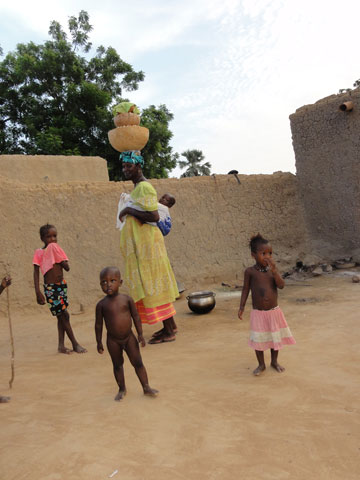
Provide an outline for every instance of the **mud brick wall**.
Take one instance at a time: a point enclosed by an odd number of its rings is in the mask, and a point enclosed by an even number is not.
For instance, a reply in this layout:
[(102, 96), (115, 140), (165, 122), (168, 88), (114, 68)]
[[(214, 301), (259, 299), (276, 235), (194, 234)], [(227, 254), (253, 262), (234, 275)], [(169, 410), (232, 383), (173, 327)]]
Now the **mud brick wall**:
[[(248, 246), (250, 236), (259, 232), (271, 240), (281, 270), (286, 270), (307, 253), (307, 238), (301, 203), (298, 198), (296, 177), (289, 173), (278, 173), (271, 175), (238, 175), (239, 183), (234, 175), (222, 175), (177, 179), (150, 180), (160, 196), (167, 191), (176, 196), (176, 205), (171, 209), (173, 228), (165, 241), (176, 278), (190, 288), (222, 281), (242, 283), (243, 269), (252, 263)], [(36, 305), (33, 284), (32, 256), (35, 249), (42, 246), (39, 236), (39, 227), (48, 222), (54, 224), (58, 230), (58, 241), (69, 256), (71, 270), (66, 274), (72, 311), (92, 309), (95, 303), (102, 295), (99, 285), (98, 276), (100, 269), (108, 265), (118, 265), (122, 270), (123, 264), (119, 249), (119, 232), (115, 227), (118, 200), (121, 192), (130, 192), (133, 187), (132, 182), (81, 182), (24, 184), (0, 176), (0, 223), (0, 275), (10, 272), (14, 280), (11, 290), (12, 308), (25, 310), (43, 308)]]
[(105, 182), (109, 180), (106, 160), (100, 157), (63, 156), (39, 155), (0, 155), (0, 175), (10, 179), (19, 181), (26, 184), (45, 183), (56, 184), (71, 181), (103, 181)]
[[(356, 89), (348, 93), (330, 96), (321, 100), (314, 104), (302, 107), (290, 116), (293, 143), (296, 159), (296, 166), (300, 197), (304, 206), (306, 222), (314, 249), (322, 254), (334, 257), (358, 256), (360, 238), (360, 211), (359, 207), (360, 191), (360, 90)], [(351, 100), (355, 106), (351, 112), (342, 111), (338, 108), (342, 103)]]

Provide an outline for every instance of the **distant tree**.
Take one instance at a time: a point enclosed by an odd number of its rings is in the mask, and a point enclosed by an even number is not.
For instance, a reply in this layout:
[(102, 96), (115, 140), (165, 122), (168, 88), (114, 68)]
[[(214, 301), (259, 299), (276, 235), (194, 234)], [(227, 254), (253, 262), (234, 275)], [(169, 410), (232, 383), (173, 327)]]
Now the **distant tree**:
[(353, 84), (353, 88), (348, 88), (343, 89), (339, 89), (339, 94), (346, 93), (347, 93), (351, 92), (354, 87), (355, 89), (356, 88), (360, 87), (360, 79), (356, 80)]
[(211, 164), (208, 162), (206, 162), (201, 165), (205, 158), (201, 150), (192, 149), (194, 150), (188, 150), (182, 153), (181, 156), (185, 156), (186, 160), (179, 160), (178, 163), (179, 167), (182, 169), (186, 168), (186, 171), (180, 177), (186, 177), (207, 175), (211, 175)]
[[(176, 167), (177, 161), (179, 155), (172, 152), (172, 147), (168, 144), (173, 135), (169, 128), (169, 122), (173, 119), (173, 115), (164, 104), (157, 107), (151, 105), (142, 111), (141, 118), (141, 125), (147, 127), (150, 132), (149, 140), (142, 152), (145, 164), (143, 170), (145, 177), (150, 178), (167, 178), (170, 170)], [(118, 158), (109, 164), (110, 178), (116, 180), (123, 179), (121, 165)]]
[[(120, 178), (113, 167), (118, 162), (119, 154), (109, 144), (107, 132), (114, 127), (112, 120), (111, 106), (121, 102), (125, 90), (129, 92), (137, 89), (144, 76), (142, 71), (135, 72), (131, 65), (122, 60), (114, 48), (99, 46), (92, 58), (81, 56), (77, 51), (90, 52), (89, 34), (92, 29), (87, 12), (81, 11), (77, 17), (70, 17), (68, 23), (70, 39), (58, 21), (52, 21), (49, 30), (50, 39), (42, 44), (29, 43), (25, 44), (18, 44), (15, 51), (8, 53), (0, 63), (0, 153), (15, 154), (82, 155), (90, 156), (97, 155), (106, 159), (110, 168), (110, 178), (116, 180)], [(155, 115), (156, 108), (152, 106), (153, 112), (153, 121), (145, 108), (144, 123), (149, 122), (150, 136), (150, 145), (146, 154), (149, 158), (149, 171), (156, 176), (167, 175), (168, 170), (174, 168), (176, 161), (168, 144), (172, 134), (167, 128), (172, 116), (165, 106), (159, 107), (159, 113)], [(161, 121), (165, 122), (161, 127)]]

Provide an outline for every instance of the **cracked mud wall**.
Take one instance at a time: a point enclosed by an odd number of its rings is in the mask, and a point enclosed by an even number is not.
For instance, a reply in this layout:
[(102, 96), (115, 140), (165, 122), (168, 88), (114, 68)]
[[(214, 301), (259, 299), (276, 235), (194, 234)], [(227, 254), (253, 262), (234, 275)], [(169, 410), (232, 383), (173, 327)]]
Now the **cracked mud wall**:
[[(239, 175), (240, 185), (234, 175), (225, 175), (178, 179), (150, 180), (160, 196), (167, 191), (175, 195), (177, 203), (171, 210), (173, 229), (165, 239), (169, 256), (177, 278), (189, 288), (220, 281), (242, 284), (243, 268), (252, 264), (248, 244), (250, 236), (259, 232), (271, 240), (281, 270), (285, 270), (305, 255), (307, 242), (302, 211), (297, 192), (296, 177), (289, 173), (279, 173), (272, 175)], [(72, 312), (90, 309), (102, 295), (98, 282), (99, 271), (106, 265), (118, 265), (122, 270), (123, 264), (119, 249), (119, 231), (115, 229), (115, 223), (118, 199), (121, 192), (130, 192), (133, 187), (132, 182), (70, 182), (59, 184), (25, 184), (0, 177), (0, 199), (2, 207), (0, 212), (1, 234), (0, 276), (8, 271), (12, 276), (11, 299), (13, 308), (25, 310), (43, 308), (36, 305), (33, 283), (32, 257), (35, 249), (42, 246), (39, 236), (39, 227), (48, 222), (54, 224), (58, 230), (58, 241), (69, 257), (71, 270), (65, 276), (69, 284), (69, 295)]]
[[(313, 104), (302, 107), (290, 116), (293, 143), (296, 159), (296, 167), (301, 200), (304, 206), (306, 220), (314, 249), (323, 255), (338, 258), (353, 256), (360, 260), (359, 242), (360, 238), (360, 212), (358, 207), (360, 199), (360, 88), (347, 93), (329, 96)], [(340, 104), (350, 100), (355, 104), (352, 112), (344, 112), (339, 109)]]

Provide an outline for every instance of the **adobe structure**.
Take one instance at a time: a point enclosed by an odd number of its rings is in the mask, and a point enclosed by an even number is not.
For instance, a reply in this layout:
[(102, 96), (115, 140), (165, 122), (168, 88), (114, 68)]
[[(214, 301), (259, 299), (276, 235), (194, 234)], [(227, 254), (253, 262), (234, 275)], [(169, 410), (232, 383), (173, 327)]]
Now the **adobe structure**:
[[(187, 288), (195, 288), (216, 282), (241, 283), (244, 267), (251, 265), (251, 258), (248, 245), (249, 238), (259, 231), (273, 242), (281, 270), (285, 271), (299, 259), (303, 259), (307, 252), (307, 238), (302, 209), (298, 196), (296, 176), (289, 173), (279, 173), (272, 175), (238, 175), (239, 183), (235, 175), (221, 175), (176, 179), (150, 180), (159, 195), (170, 191), (176, 198), (176, 204), (171, 210), (173, 221), (172, 232), (164, 239), (177, 280), (183, 282)], [(62, 176), (55, 185), (44, 180), (44, 176), (51, 177), (48, 170), (45, 176), (34, 157), (27, 158), (28, 169), (39, 174), (39, 183), (25, 183), (6, 177), (6, 169), (0, 155), (0, 200), (2, 207), (0, 211), (1, 230), (0, 235), (1, 254), (0, 261), (0, 275), (10, 272), (14, 280), (11, 290), (12, 309), (39, 309), (34, 295), (32, 257), (35, 249), (42, 246), (39, 236), (39, 227), (48, 222), (54, 224), (58, 230), (58, 241), (69, 257), (71, 271), (65, 275), (68, 281), (71, 311), (78, 311), (90, 309), (102, 295), (98, 280), (99, 271), (106, 265), (118, 265), (122, 270), (123, 264), (119, 249), (119, 231), (115, 228), (118, 199), (122, 192), (130, 192), (134, 185), (130, 182), (117, 182), (103, 181), (102, 176), (106, 170), (106, 163), (103, 159), (97, 158), (98, 166), (93, 171), (87, 170), (83, 172), (83, 181), (67, 181)], [(25, 161), (23, 157), (14, 156), (12, 160), (14, 164)], [(75, 157), (70, 171), (74, 171), (80, 164)]]
[(296, 161), (296, 175), (298, 180), (300, 199), (304, 207), (305, 218), (314, 251), (329, 258), (349, 256), (360, 263), (360, 211), (358, 207), (360, 199), (360, 88), (341, 94), (333, 95), (323, 99), (312, 105), (303, 106), (290, 116), (291, 127)]
[[(300, 260), (307, 264), (326, 262), (345, 256), (351, 256), (360, 262), (357, 248), (360, 228), (359, 213), (354, 207), (359, 201), (359, 169), (360, 93), (358, 89), (346, 94), (331, 96), (314, 104), (300, 108), (290, 117), (296, 161), (297, 175), (278, 172), (271, 175), (213, 175), (208, 177), (150, 180), (160, 196), (168, 191), (176, 196), (176, 205), (172, 208), (173, 228), (165, 240), (170, 258), (177, 280), (183, 282), (187, 288), (198, 288), (217, 282), (241, 284), (244, 268), (252, 264), (248, 243), (250, 236), (260, 232), (272, 242), (280, 270), (284, 272), (292, 267)], [(106, 161), (98, 157), (46, 157), (42, 156), (0, 155), (0, 221), (2, 227), (0, 233), (0, 276), (10, 272), (13, 278), (11, 293), (12, 308), (26, 311), (39, 309), (34, 295), (32, 257), (35, 249), (40, 247), (39, 228), (42, 224), (51, 223), (57, 227), (59, 243), (69, 256), (71, 270), (66, 276), (69, 286), (71, 312), (92, 309), (102, 293), (99, 287), (98, 272), (106, 265), (117, 265), (122, 270), (123, 263), (119, 250), (119, 231), (115, 228), (118, 199), (122, 192), (130, 192), (134, 186), (129, 182), (112, 182), (108, 180)], [(339, 110), (339, 106), (349, 99), (354, 102), (352, 112)]]

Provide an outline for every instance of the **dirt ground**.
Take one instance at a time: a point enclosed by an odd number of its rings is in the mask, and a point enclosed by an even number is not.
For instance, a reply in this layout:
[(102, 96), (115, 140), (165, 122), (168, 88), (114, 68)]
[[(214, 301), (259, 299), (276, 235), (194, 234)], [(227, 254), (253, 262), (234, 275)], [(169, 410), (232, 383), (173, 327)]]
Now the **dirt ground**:
[[(212, 286), (217, 293), (217, 307), (207, 315), (197, 316), (189, 312), (185, 295), (176, 303), (179, 332), (175, 343), (148, 346), (142, 350), (151, 385), (161, 391), (157, 399), (144, 397), (133, 369), (126, 359), (125, 368), (128, 394), (120, 404), (112, 400), (117, 391), (108, 354), (98, 355), (95, 348), (93, 315), (87, 313), (71, 317), (78, 340), (89, 349), (88, 354), (67, 356), (56, 353), (56, 326), (48, 311), (40, 308), (37, 316), (12, 314), (16, 353), (16, 375), (12, 390), (7, 389), (10, 376), (9, 331), (6, 317), (0, 317), (0, 394), (12, 396), (10, 403), (0, 405), (1, 427), (0, 479), (5, 480), (38, 480), (107, 479), (113, 473), (114, 480), (239, 479), (307, 479), (360, 479), (360, 431), (359, 302), (360, 284), (352, 284), (349, 276), (331, 275), (286, 285), (279, 300), (298, 345), (283, 348), (278, 359), (287, 369), (282, 375), (269, 368), (261, 377), (253, 377), (251, 373), (256, 364), (254, 352), (247, 346), (249, 305), (242, 323), (236, 318), (240, 292)], [(145, 335), (148, 339), (155, 328), (145, 327)], [(5, 291), (0, 302), (6, 302)]]

